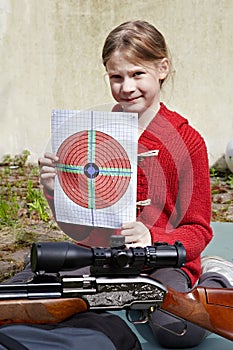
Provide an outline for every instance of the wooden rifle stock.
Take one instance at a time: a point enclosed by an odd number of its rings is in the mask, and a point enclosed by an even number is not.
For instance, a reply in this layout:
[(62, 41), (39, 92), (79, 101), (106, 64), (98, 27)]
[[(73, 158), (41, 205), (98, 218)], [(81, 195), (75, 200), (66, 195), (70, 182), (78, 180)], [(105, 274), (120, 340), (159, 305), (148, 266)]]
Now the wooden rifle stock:
[(227, 289), (223, 288), (221, 289), (213, 288), (197, 287), (187, 293), (181, 293), (169, 288), (168, 289), (163, 303), (162, 308), (170, 313), (193, 323), (230, 340), (233, 340), (233, 289)]
[(87, 311), (88, 307), (86, 302), (80, 298), (59, 298), (55, 299), (33, 299), (29, 300), (25, 299), (13, 300), (8, 300), (0, 301), (0, 325), (7, 324), (23, 323), (30, 324), (46, 324), (57, 323), (62, 321), (70, 317), (76, 313)]

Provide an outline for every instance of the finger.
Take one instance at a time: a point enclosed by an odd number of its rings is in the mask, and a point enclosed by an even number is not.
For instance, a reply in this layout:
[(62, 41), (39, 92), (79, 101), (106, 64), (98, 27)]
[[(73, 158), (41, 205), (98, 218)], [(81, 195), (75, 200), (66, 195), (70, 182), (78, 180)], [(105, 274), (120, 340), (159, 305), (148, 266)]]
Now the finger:
[(132, 237), (127, 237), (129, 236), (125, 237), (125, 245), (129, 245), (132, 246), (130, 245), (134, 243), (134, 241)]
[(44, 158), (47, 158), (53, 161), (58, 161), (59, 159), (59, 157), (54, 154), (50, 152), (46, 152), (44, 155)]
[(123, 223), (122, 225), (122, 229), (130, 229), (134, 227), (135, 223), (136, 222), (132, 222), (128, 223)]
[(51, 173), (52, 173), (56, 174), (57, 172), (54, 166), (48, 165), (43, 165), (40, 170), (40, 174)]
[(129, 244), (125, 244), (125, 245), (127, 249), (132, 248), (138, 247), (139, 245), (135, 243), (127, 243)]
[(121, 234), (126, 237), (127, 236), (133, 236), (134, 232), (134, 230), (132, 229), (125, 229), (121, 231)]
[(127, 249), (131, 248), (144, 247), (145, 247), (145, 244), (144, 244), (139, 241), (140, 242), (135, 242), (128, 244), (126, 244)]
[(39, 158), (38, 161), (39, 166), (42, 166), (46, 164), (51, 164), (51, 165), (57, 162), (58, 162), (59, 158), (55, 155), (51, 153), (45, 153), (44, 157)]
[(55, 174), (51, 174), (45, 173), (47, 174), (43, 174), (40, 178), (40, 184), (45, 188), (48, 190), (53, 191), (54, 189), (54, 180)]
[(53, 172), (52, 174), (52, 172), (50, 173), (46, 172), (46, 173), (41, 174), (40, 178), (43, 180), (53, 179), (56, 175), (57, 174)]
[(55, 168), (56, 164), (56, 162), (50, 159), (44, 158), (40, 158), (38, 162), (39, 165), (42, 170), (43, 167), (47, 167), (46, 166), (51, 168)]

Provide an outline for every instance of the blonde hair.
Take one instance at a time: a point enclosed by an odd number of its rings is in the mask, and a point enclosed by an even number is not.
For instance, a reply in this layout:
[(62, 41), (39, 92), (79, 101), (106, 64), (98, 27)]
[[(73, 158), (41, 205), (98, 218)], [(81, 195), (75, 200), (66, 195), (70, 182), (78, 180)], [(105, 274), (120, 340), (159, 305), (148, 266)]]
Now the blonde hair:
[[(149, 23), (145, 21), (138, 20), (136, 21), (129, 21), (122, 24), (118, 26), (110, 32), (105, 41), (102, 52), (102, 62), (105, 67), (112, 54), (117, 50), (124, 51), (124, 54), (126, 54), (128, 59), (135, 62), (143, 62), (141, 61), (155, 62), (156, 63), (160, 61), (164, 58), (169, 58), (169, 54), (166, 42), (163, 36), (154, 26)], [(164, 81), (166, 78), (161, 81), (161, 86)], [(172, 60), (169, 60), (170, 65)]]

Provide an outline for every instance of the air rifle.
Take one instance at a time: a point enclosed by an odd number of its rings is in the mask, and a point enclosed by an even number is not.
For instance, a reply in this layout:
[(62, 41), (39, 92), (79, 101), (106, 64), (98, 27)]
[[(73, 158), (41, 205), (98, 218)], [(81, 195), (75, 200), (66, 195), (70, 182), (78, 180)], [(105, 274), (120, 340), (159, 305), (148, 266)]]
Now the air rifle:
[[(145, 322), (149, 320), (150, 314), (159, 308), (176, 316), (200, 326), (233, 341), (233, 289), (220, 289), (197, 287), (186, 293), (181, 293), (163, 285), (157, 281), (142, 273), (145, 269), (166, 267), (170, 266), (177, 267), (183, 266), (185, 262), (185, 250), (181, 243), (177, 241), (173, 246), (165, 243), (158, 243), (153, 246), (130, 248), (124, 246), (108, 248), (87, 248), (68, 242), (33, 243), (31, 250), (31, 268), (35, 274), (32, 280), (26, 283), (8, 284), (0, 284), (0, 324), (23, 323), (39, 324), (58, 323), (75, 314), (89, 310), (107, 311), (116, 310), (126, 310), (128, 319), (131, 310), (140, 310), (145, 315), (136, 322)], [(76, 276), (68, 275), (62, 276), (60, 272), (65, 271), (70, 271), (87, 266), (91, 267), (90, 275)]]

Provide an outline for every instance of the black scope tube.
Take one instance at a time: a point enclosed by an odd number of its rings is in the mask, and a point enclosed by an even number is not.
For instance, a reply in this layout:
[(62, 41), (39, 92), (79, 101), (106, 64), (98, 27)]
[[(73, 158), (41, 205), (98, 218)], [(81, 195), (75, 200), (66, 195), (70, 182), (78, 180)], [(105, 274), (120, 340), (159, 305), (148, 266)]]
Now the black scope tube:
[(130, 248), (123, 247), (111, 248), (86, 248), (70, 242), (40, 242), (32, 244), (31, 253), (31, 267), (33, 272), (39, 272), (56, 273), (60, 271), (64, 271), (73, 270), (88, 266), (94, 267), (96, 271), (102, 272), (101, 271), (109, 269), (113, 272), (119, 272), (131, 269), (141, 270), (144, 267), (154, 268), (165, 267), (180, 267), (185, 264), (186, 254), (185, 250), (182, 244), (177, 241), (173, 246), (166, 243), (157, 243), (153, 246)]

